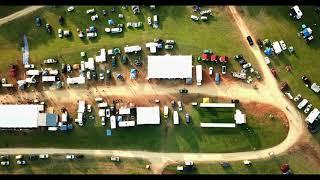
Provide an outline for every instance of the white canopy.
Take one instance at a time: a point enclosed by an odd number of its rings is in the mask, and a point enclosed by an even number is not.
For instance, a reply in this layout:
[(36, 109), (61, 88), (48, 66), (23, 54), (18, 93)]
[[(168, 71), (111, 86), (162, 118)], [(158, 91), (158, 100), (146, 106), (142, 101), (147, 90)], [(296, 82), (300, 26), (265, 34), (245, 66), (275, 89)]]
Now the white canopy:
[(167, 55), (163, 55), (165, 56), (148, 56), (148, 79), (154, 78), (158, 78), (162, 79), (166, 78), (170, 79), (181, 78), (181, 79), (188, 78), (192, 78), (192, 56), (190, 55), (186, 55), (182, 56), (182, 55), (173, 56)]
[(38, 123), (39, 109), (38, 105), (0, 105), (0, 128), (36, 128), (38, 127)]
[(136, 108), (137, 118), (137, 125), (148, 124), (160, 124), (160, 110), (158, 106), (154, 107), (138, 107)]

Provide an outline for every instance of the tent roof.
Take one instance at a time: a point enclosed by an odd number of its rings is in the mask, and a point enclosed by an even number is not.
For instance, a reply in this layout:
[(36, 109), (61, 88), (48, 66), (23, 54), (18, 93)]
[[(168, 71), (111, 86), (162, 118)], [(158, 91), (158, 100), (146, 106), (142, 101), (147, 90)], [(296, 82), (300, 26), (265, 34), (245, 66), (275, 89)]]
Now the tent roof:
[(137, 125), (148, 124), (160, 124), (160, 110), (158, 106), (154, 107), (138, 107), (136, 108), (137, 116)]
[(38, 105), (0, 105), (0, 116), (1, 114), (0, 123), (0, 128), (34, 128), (38, 127), (38, 120), (39, 112)]

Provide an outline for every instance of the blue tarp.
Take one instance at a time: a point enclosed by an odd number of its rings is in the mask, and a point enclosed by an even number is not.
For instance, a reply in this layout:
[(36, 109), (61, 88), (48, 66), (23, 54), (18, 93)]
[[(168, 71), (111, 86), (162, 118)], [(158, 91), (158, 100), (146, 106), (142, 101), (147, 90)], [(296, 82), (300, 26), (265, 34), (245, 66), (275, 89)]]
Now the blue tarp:
[(266, 48), (264, 51), (264, 52), (267, 56), (271, 56), (272, 54), (272, 49), (270, 48)]
[(135, 69), (131, 69), (130, 72), (130, 79), (136, 79), (137, 70)]
[(112, 131), (109, 129), (107, 129), (106, 132), (106, 136), (111, 136), (112, 135)]
[(113, 19), (109, 19), (108, 22), (109, 25), (114, 25), (114, 23)]
[(304, 36), (305, 37), (309, 37), (311, 35), (308, 30), (307, 28), (302, 31), (302, 32)]
[(122, 121), (122, 116), (117, 116), (117, 121), (120, 122)]
[(26, 35), (25, 34), (23, 38), (24, 40), (23, 56), (23, 64), (25, 65), (29, 64), (29, 50), (28, 43)]
[(95, 27), (94, 26), (90, 26), (89, 29), (90, 32), (95, 32)]
[(47, 113), (46, 116), (46, 126), (54, 127), (57, 126), (57, 122), (58, 116), (57, 114), (53, 114)]

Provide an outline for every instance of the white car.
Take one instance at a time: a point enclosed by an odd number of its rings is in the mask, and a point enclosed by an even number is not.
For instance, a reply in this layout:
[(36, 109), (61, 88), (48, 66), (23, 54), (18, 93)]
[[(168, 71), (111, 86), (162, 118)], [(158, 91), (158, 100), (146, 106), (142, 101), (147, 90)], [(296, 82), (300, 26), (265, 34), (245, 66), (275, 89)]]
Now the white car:
[(153, 18), (149, 17), (147, 19), (148, 24), (151, 25), (152, 25), (152, 19)]
[(99, 78), (100, 80), (104, 80), (104, 73), (99, 73)]
[(178, 103), (178, 107), (179, 111), (182, 111), (182, 105), (181, 101), (176, 102)]
[(87, 106), (87, 111), (90, 113), (92, 111), (91, 106), (89, 103)]
[(165, 43), (168, 44), (174, 45), (175, 43), (175, 41), (173, 40), (166, 40)]
[(39, 157), (41, 159), (48, 159), (49, 157), (49, 155), (47, 154), (40, 154)]
[(66, 159), (71, 160), (75, 159), (75, 155), (71, 154), (67, 155), (66, 154)]
[(223, 65), (222, 68), (222, 74), (226, 74), (227, 69), (226, 71), (226, 69), (227, 67)]
[(61, 38), (63, 37), (62, 30), (63, 29), (58, 29), (58, 37)]
[(119, 162), (120, 161), (120, 157), (118, 156), (111, 156), (111, 161)]
[(195, 21), (198, 21), (199, 19), (199, 17), (194, 15), (191, 15), (191, 19)]
[(174, 46), (172, 45), (167, 44), (166, 46), (165, 44), (165, 49), (169, 50), (174, 48)]
[(309, 113), (310, 109), (311, 111), (312, 105), (313, 104), (311, 104), (307, 105), (307, 106), (304, 110), (305, 115), (306, 114)]
[(67, 11), (70, 12), (74, 10), (74, 6), (71, 6), (67, 8)]
[(26, 165), (27, 164), (25, 160), (18, 160), (17, 163), (19, 165)]
[(202, 16), (199, 18), (203, 21), (205, 21), (209, 18), (206, 16)]
[(14, 157), (16, 158), (14, 159), (19, 160), (23, 158), (23, 155), (18, 155)]
[(286, 50), (286, 48), (287, 50), (286, 45), (283, 40), (280, 40), (279, 42), (282, 49), (282, 50)]
[(85, 12), (88, 14), (91, 14), (95, 12), (95, 11), (94, 7), (93, 9), (89, 9)]
[(98, 19), (98, 15), (96, 14), (92, 16), (91, 15), (91, 20), (94, 21)]
[(1, 163), (1, 166), (9, 166), (10, 162), (8, 161), (1, 161), (0, 165)]
[(295, 102), (298, 102), (301, 98), (302, 97), (301, 94), (298, 94), (294, 99)]
[(213, 74), (213, 67), (209, 67), (209, 75), (212, 76)]
[(269, 57), (264, 57), (264, 59), (267, 65), (270, 64), (270, 60)]
[(243, 65), (243, 69), (246, 69), (251, 67), (252, 66), (251, 63), (248, 63)]
[(105, 117), (102, 117), (101, 120), (101, 125), (104, 126), (106, 125)]
[(87, 71), (86, 75), (88, 80), (92, 79), (91, 78), (91, 71)]

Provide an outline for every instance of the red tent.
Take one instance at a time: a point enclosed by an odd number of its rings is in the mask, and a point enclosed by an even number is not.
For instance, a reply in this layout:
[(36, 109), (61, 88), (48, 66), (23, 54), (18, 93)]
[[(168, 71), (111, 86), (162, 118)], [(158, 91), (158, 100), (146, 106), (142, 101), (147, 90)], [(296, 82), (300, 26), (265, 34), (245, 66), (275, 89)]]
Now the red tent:
[(216, 55), (212, 55), (211, 57), (211, 61), (214, 62), (216, 62), (217, 64), (218, 60), (218, 56)]
[(205, 61), (209, 60), (210, 56), (209, 54), (203, 53), (202, 56), (202, 60), (207, 60)]
[(219, 59), (220, 62), (223, 63), (227, 63), (228, 61), (228, 57), (226, 56), (221, 56)]

